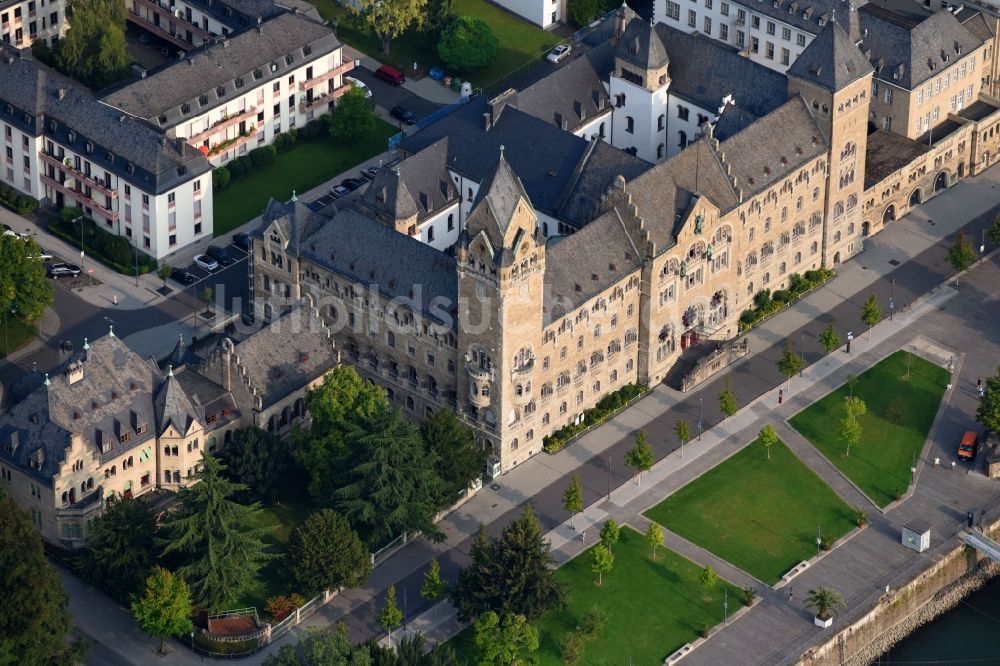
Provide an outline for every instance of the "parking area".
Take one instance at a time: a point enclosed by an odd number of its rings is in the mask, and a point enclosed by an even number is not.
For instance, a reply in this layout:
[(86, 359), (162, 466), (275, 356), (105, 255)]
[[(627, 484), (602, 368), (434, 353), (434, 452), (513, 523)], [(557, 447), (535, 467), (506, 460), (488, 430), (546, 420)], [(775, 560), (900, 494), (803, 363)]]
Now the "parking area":
[(411, 111), (414, 115), (414, 120), (418, 121), (441, 108), (442, 105), (424, 99), (406, 89), (401, 86), (393, 86), (375, 77), (374, 73), (362, 67), (359, 67), (352, 71), (351, 76), (365, 83), (372, 92), (372, 99), (376, 105), (388, 111), (396, 106), (401, 106)]
[[(188, 265), (179, 269), (175, 268), (170, 281), (185, 288), (194, 286), (211, 287), (220, 282), (219, 278), (223, 276), (228, 278), (221, 283), (229, 283), (229, 274), (235, 272), (242, 274), (245, 282), (245, 264), (248, 256), (248, 252), (234, 244), (230, 244), (222, 248), (233, 260), (227, 267), (216, 261), (218, 268), (211, 270), (199, 264), (194, 260)], [(243, 270), (238, 269), (242, 266)]]

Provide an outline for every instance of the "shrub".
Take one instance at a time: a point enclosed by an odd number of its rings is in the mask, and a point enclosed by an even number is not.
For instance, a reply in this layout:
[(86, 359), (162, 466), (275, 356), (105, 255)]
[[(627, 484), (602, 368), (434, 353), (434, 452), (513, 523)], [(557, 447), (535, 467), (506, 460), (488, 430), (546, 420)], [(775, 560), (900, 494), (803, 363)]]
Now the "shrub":
[(566, 634), (560, 643), (560, 655), (565, 666), (575, 666), (581, 662), (584, 649), (583, 641), (577, 632), (571, 632)]
[(65, 207), (60, 210), (60, 217), (64, 223), (72, 223), (72, 221), (83, 214), (82, 209), (71, 207)]
[(607, 613), (600, 607), (594, 606), (583, 616), (577, 629), (581, 637), (587, 640), (591, 640), (597, 638), (603, 631), (608, 619)]
[(250, 173), (253, 169), (253, 162), (248, 155), (237, 157), (234, 161), (242, 166), (244, 170), (244, 173)]
[(252, 163), (253, 167), (257, 168), (267, 166), (274, 163), (274, 155), (267, 149), (270, 147), (260, 147), (250, 151), (249, 156)]
[(229, 163), (228, 170), (233, 180), (240, 178), (246, 174), (246, 169), (242, 162), (238, 160), (233, 160)]
[[(83, 218), (83, 233), (87, 254), (110, 267), (117, 272), (126, 275), (135, 275), (136, 249), (127, 239), (110, 233), (99, 227), (90, 218)], [(80, 227), (71, 221), (83, 213), (78, 208), (63, 208), (59, 218), (49, 220), (47, 230), (75, 247), (80, 248)], [(157, 262), (144, 252), (137, 252), (139, 275), (154, 272), (157, 268)]]
[(789, 292), (795, 295), (799, 295), (809, 288), (809, 282), (798, 273), (794, 273), (789, 276)]
[(615, 392), (607, 395), (594, 407), (584, 411), (583, 420), (579, 423), (572, 423), (567, 425), (543, 439), (543, 447), (549, 454), (558, 452), (577, 435), (587, 429), (605, 421), (635, 398), (648, 390), (647, 386), (636, 384), (629, 384)]
[(776, 290), (771, 296), (772, 301), (779, 304), (784, 304), (791, 300), (791, 296), (788, 291), (780, 290)]
[(231, 179), (230, 171), (225, 167), (217, 167), (213, 172), (213, 187), (217, 190), (225, 189), (228, 185)]
[(35, 212), (39, 206), (39, 202), (31, 196), (20, 193), (18, 190), (4, 184), (0, 184), (0, 204), (9, 209), (23, 216), (29, 215)]
[(116, 264), (127, 265), (132, 264), (134, 260), (134, 248), (127, 238), (110, 234), (103, 238), (103, 242), (98, 249), (109, 259)]
[(278, 152), (283, 152), (293, 147), (296, 143), (296, 136), (293, 129), (289, 132), (280, 134), (275, 137), (273, 145)]
[(466, 71), (487, 67), (494, 62), (499, 53), (499, 42), (489, 24), (481, 18), (470, 16), (460, 16), (443, 29), (437, 48), (438, 54), (449, 69), (456, 71)]
[(754, 294), (754, 303), (757, 308), (764, 309), (771, 303), (771, 293), (770, 289), (763, 289)]
[(286, 596), (282, 595), (274, 596), (267, 599), (265, 603), (265, 611), (272, 617), (275, 622), (279, 622), (289, 616), (298, 608), (304, 605), (305, 599), (297, 593)]

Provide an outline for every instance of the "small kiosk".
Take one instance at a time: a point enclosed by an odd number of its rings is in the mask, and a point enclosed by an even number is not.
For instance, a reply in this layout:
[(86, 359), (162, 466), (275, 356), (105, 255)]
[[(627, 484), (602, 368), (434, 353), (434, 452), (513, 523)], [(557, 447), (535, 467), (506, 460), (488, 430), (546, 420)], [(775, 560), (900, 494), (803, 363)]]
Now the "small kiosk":
[(924, 552), (930, 547), (930, 536), (931, 526), (925, 521), (921, 519), (913, 519), (902, 526), (902, 531), (901, 544), (918, 552)]

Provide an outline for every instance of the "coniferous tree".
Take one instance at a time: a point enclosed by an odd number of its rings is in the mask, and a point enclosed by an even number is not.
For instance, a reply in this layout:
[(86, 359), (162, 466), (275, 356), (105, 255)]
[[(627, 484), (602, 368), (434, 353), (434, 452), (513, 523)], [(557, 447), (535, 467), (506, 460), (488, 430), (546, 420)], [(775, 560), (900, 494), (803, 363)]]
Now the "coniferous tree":
[(112, 502), (99, 517), (91, 522), (86, 546), (80, 559), (82, 577), (87, 583), (102, 588), (120, 601), (127, 601), (129, 596), (142, 590), (145, 581), (155, 563), (155, 517), (147, 502), (142, 499), (123, 499)]
[(237, 429), (233, 432), (232, 439), (222, 447), (219, 457), (225, 466), (224, 475), (232, 481), (248, 486), (248, 490), (238, 493), (235, 497), (239, 502), (266, 501), (274, 500), (288, 489), (290, 475), (300, 475), (302, 470), (295, 465), (288, 443), (271, 433), (259, 428), (251, 426)]
[(223, 477), (224, 465), (214, 457), (204, 454), (201, 460), (202, 469), (197, 475), (197, 482), (181, 490), (178, 495), (179, 508), (163, 522), (163, 555), (178, 553), (184, 562), (177, 572), (188, 581), (194, 602), (213, 612), (235, 600), (256, 582), (257, 573), (269, 557), (265, 552), (261, 537), (262, 529), (250, 527), (260, 505), (242, 505), (229, 498), (247, 487), (234, 483)]
[(371, 560), (369, 551), (344, 517), (332, 510), (326, 509), (314, 513), (292, 531), (288, 544), (288, 560), (292, 574), (300, 592), (309, 597), (323, 590), (344, 587), (356, 587), (365, 583), (371, 571)]
[(421, 435), (429, 452), (435, 456), (435, 471), (442, 484), (442, 497), (438, 504), (443, 508), (454, 503), (473, 481), (483, 476), (489, 452), (485, 449), (476, 445), (474, 435), (471, 429), (460, 421), (451, 409), (438, 409), (426, 418), (421, 427)]

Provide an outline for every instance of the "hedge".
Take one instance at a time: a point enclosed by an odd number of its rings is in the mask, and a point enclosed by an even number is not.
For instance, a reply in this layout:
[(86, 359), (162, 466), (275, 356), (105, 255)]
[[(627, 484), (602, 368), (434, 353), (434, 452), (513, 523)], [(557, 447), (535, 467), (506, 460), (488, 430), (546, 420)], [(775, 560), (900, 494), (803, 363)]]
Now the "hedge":
[(635, 399), (648, 391), (650, 387), (640, 384), (627, 384), (620, 389), (603, 397), (595, 407), (585, 410), (583, 419), (578, 424), (571, 423), (543, 438), (543, 448), (547, 453), (554, 454), (563, 448), (578, 435), (587, 429), (605, 422), (626, 407)]
[(38, 200), (15, 189), (5, 184), (0, 183), (0, 204), (22, 216), (30, 215), (38, 209), (39, 205)]
[(231, 183), (251, 173), (256, 169), (273, 164), (277, 154), (291, 149), (299, 142), (306, 142), (327, 137), (329, 133), (328, 125), (330, 114), (326, 114), (311, 121), (301, 128), (292, 128), (287, 132), (276, 135), (271, 144), (251, 150), (248, 154), (235, 158), (224, 166), (218, 167), (213, 171), (213, 189), (218, 190), (223, 190)]
[[(106, 232), (102, 229), (90, 218), (84, 218), (85, 252), (89, 255), (119, 273), (130, 276), (135, 276), (135, 248), (127, 238)], [(80, 247), (79, 223), (71, 222), (82, 212), (78, 208), (64, 208), (59, 218), (49, 219), (47, 227), (50, 232), (76, 247)], [(155, 272), (158, 266), (157, 261), (146, 253), (138, 251), (138, 266), (140, 275)]]
[(824, 268), (807, 271), (802, 275), (795, 273), (789, 276), (789, 287), (785, 290), (778, 290), (772, 293), (770, 289), (764, 289), (757, 292), (753, 299), (755, 307), (743, 311), (739, 319), (739, 328), (741, 332), (749, 329), (785, 308), (799, 298), (815, 289), (834, 277), (834, 271)]

